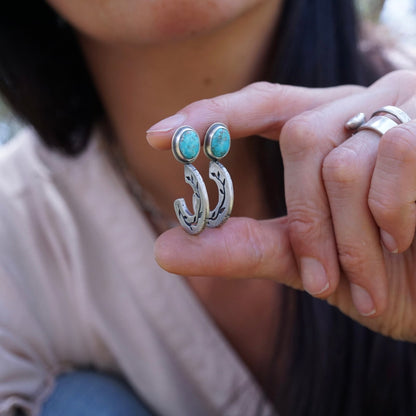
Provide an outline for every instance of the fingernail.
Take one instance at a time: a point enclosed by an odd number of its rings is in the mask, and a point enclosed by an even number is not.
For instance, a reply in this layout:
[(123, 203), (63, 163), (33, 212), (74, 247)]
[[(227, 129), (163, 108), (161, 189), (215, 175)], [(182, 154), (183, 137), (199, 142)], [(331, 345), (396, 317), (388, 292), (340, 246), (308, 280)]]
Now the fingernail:
[(360, 286), (355, 284), (351, 283), (351, 294), (353, 302), (358, 312), (363, 316), (368, 316), (375, 315), (376, 311), (373, 300), (367, 290)]
[(175, 129), (181, 125), (185, 120), (186, 118), (184, 114), (178, 113), (174, 115), (162, 120), (149, 128), (146, 133), (148, 134), (157, 133), (161, 133), (166, 132), (170, 130)]
[(390, 234), (383, 230), (381, 230), (380, 233), (382, 241), (384, 245), (390, 252), (395, 254), (398, 253), (398, 248), (397, 244), (395, 240)]
[(326, 291), (329, 287), (329, 282), (325, 270), (323, 266), (319, 261), (314, 258), (305, 257), (300, 260), (301, 271), (301, 275), (304, 289), (305, 290), (312, 295), (318, 295)]

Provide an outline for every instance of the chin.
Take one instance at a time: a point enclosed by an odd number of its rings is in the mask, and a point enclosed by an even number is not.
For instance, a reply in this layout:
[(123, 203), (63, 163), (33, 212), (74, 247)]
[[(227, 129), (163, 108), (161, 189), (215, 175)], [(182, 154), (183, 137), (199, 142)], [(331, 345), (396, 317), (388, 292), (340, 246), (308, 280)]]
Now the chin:
[(258, 4), (277, 0), (119, 0), (74, 0), (69, 2), (65, 0), (48, 0), (52, 7), (79, 32), (83, 35), (98, 41), (110, 42), (135, 43), (151, 44), (179, 40), (192, 37), (212, 31), (234, 20)]

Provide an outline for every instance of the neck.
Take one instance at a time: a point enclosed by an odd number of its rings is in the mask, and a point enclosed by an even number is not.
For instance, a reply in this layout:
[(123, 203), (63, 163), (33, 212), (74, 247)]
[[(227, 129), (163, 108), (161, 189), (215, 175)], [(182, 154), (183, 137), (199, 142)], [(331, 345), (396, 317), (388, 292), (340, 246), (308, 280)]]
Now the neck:
[[(162, 210), (171, 213), (172, 200), (190, 192), (183, 180), (183, 170), (169, 152), (163, 153), (151, 149), (145, 139), (145, 133), (149, 126), (174, 113), (186, 105), (194, 101), (234, 91), (255, 80), (260, 72), (269, 46), (269, 42), (277, 17), (279, 1), (269, 1), (261, 3), (237, 19), (214, 31), (171, 43), (143, 45), (101, 43), (87, 37), (79, 38), (105, 107), (109, 121), (130, 168), (134, 175), (153, 197)], [(244, 162), (251, 163), (245, 145), (234, 143), (226, 162), (237, 185), (240, 174), (247, 178), (247, 165), (242, 169)], [(196, 166), (207, 173), (206, 162), (201, 160)], [(238, 185), (235, 192), (238, 196)], [(236, 199), (236, 210), (239, 205)]]
[[(258, 79), (267, 51), (276, 20), (281, 0), (267, 0), (259, 3), (244, 15), (213, 32), (169, 44), (138, 45), (102, 44), (86, 37), (80, 39), (107, 113), (108, 120), (132, 174), (151, 196), (163, 215), (168, 218), (173, 218), (173, 199), (191, 194), (190, 189), (184, 182), (183, 169), (170, 152), (159, 152), (152, 149), (145, 139), (145, 131), (153, 124), (194, 101), (234, 91)], [(275, 325), (276, 305), (274, 282), (248, 281), (192, 280), (188, 282), (202, 303), (255, 374), (261, 378), (265, 363), (269, 363), (274, 332), (269, 329)], [(233, 141), (231, 150), (224, 163), (233, 178), (235, 194), (233, 215), (260, 218), (268, 216), (257, 165), (249, 140)], [(202, 156), (194, 164), (205, 178), (208, 171), (208, 159)], [(213, 181), (205, 181), (209, 192), (217, 198), (218, 191)], [(258, 315), (251, 312), (260, 309), (265, 313)], [(213, 194), (209, 190), (210, 184), (214, 187)]]
[[(163, 214), (172, 215), (172, 200), (189, 193), (190, 189), (184, 182), (182, 168), (169, 152), (159, 152), (150, 148), (145, 139), (145, 132), (154, 123), (176, 112), (186, 105), (194, 101), (234, 91), (255, 80), (262, 68), (277, 17), (280, 1), (268, 1), (261, 3), (233, 21), (209, 33), (169, 43), (140, 45), (100, 43), (90, 38), (81, 36), (80, 40), (106, 110), (109, 121), (133, 175), (152, 196)], [(239, 195), (238, 183), (245, 183), (244, 195), (247, 193), (247, 183), (256, 182), (256, 175), (249, 176), (248, 166), (253, 163), (245, 143), (233, 143), (230, 154), (224, 162), (230, 171), (236, 185), (236, 195)], [(254, 212), (248, 212), (240, 208), (248, 206), (236, 197), (234, 214), (257, 216)], [(196, 166), (202, 172), (208, 171), (206, 158), (199, 157)], [(209, 193), (211, 184), (207, 183)]]

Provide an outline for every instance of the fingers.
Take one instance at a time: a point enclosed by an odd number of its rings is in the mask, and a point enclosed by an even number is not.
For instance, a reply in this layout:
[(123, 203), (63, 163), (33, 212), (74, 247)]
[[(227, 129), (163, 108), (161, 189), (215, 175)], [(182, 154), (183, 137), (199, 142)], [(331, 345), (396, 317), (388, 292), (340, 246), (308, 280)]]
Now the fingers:
[(190, 236), (180, 228), (171, 229), (160, 236), (155, 245), (155, 257), (160, 266), (171, 273), (187, 276), (212, 276), (230, 278), (269, 278), (299, 289), (301, 285), (287, 235), (287, 223), (285, 218), (273, 220), (261, 221), (245, 218), (230, 218), (224, 225), (216, 229), (208, 229), (196, 236)]
[(408, 249), (414, 238), (416, 218), (416, 120), (396, 127), (387, 132), (381, 139), (376, 163), (368, 199), (369, 207), (374, 218), (381, 231), (381, 238), (386, 248), (393, 253), (401, 252)]
[[(281, 134), (280, 142), (285, 168), (285, 184), (289, 226), (290, 241), (301, 272), (304, 289), (315, 296), (326, 297), (337, 288), (340, 275), (337, 244), (334, 228), (335, 222), (322, 175), (322, 168), (328, 155), (345, 141), (351, 134), (343, 129), (347, 114), (357, 113), (357, 101), (365, 108), (378, 108), (386, 101), (394, 99), (393, 92), (385, 91), (372, 92), (366, 91), (314, 109), (291, 119), (284, 127)], [(342, 222), (338, 227), (348, 227), (348, 223)], [(366, 176), (367, 185), (371, 176)], [(356, 215), (354, 210), (351, 215)]]
[(361, 91), (363, 87), (355, 86), (345, 86), (322, 89), (314, 89), (259, 82), (250, 85), (236, 92), (209, 99), (201, 100), (190, 105), (181, 110), (175, 115), (163, 120), (150, 128), (147, 133), (147, 139), (152, 146), (159, 149), (169, 149), (171, 144), (171, 137), (174, 131), (181, 125), (190, 125), (203, 137), (206, 130), (213, 122), (222, 122), (227, 125), (233, 138), (239, 138), (254, 135), (261, 135), (268, 138), (277, 139), (281, 129), (287, 120), (298, 114), (326, 103)]
[(392, 252), (406, 250), (413, 240), (416, 221), (416, 176), (414, 172), (416, 164), (416, 121), (393, 128), (381, 138), (373, 132), (363, 131), (351, 137), (343, 128), (345, 120), (362, 109), (368, 109), (369, 113), (389, 103), (397, 104), (400, 95), (390, 78), (364, 91), (351, 87), (317, 90), (259, 83), (235, 93), (195, 103), (185, 108), (172, 118), (163, 121), (149, 130), (148, 139), (152, 145), (161, 149), (169, 147), (172, 133), (179, 125), (190, 124), (202, 135), (211, 122), (220, 121), (227, 123), (234, 138), (257, 134), (280, 141), (285, 167), (285, 181), (288, 216), (284, 219), (261, 222), (245, 219), (232, 219), (220, 229), (208, 230), (196, 237), (190, 237), (181, 230), (172, 230), (161, 236), (156, 245), (156, 258), (162, 267), (176, 274), (272, 278), (296, 288), (303, 288), (313, 295), (324, 298), (335, 298), (341, 287), (344, 292), (346, 287), (356, 309), (363, 316), (378, 316), (386, 309), (388, 281), (384, 261), (383, 245)]
[[(381, 137), (374, 132), (362, 131), (353, 136), (329, 153), (323, 163), (323, 177), (331, 212), (340, 265), (349, 282), (352, 301), (361, 316), (375, 316), (381, 314), (387, 306), (388, 290), (388, 280), (383, 249), (380, 240), (380, 234), (385, 247), (394, 252), (403, 251), (409, 247), (414, 237), (416, 217), (415, 212), (416, 188), (416, 135), (415, 122), (410, 122), (393, 128)], [(401, 108), (405, 110), (411, 105), (405, 103)]]
[(353, 303), (358, 311), (363, 316), (372, 316), (382, 312), (385, 308), (387, 303), (387, 280), (383, 252), (380, 241), (378, 228), (374, 221), (368, 205), (368, 198), (369, 186), (378, 150), (379, 136), (373, 132), (364, 131), (357, 134), (343, 143), (331, 152), (324, 161), (323, 176), (331, 211), (339, 262), (342, 269), (350, 284), (351, 295)]
[(282, 131), (281, 140), (281, 148), (284, 162), (286, 203), (288, 212), (290, 242), (293, 248), (301, 273), (304, 289), (314, 296), (323, 295), (335, 289), (339, 278), (339, 271), (331, 218), (326, 194), (321, 177), (321, 165), (325, 156), (334, 147), (345, 139), (343, 132), (338, 130), (333, 136), (328, 132), (324, 132), (319, 127), (322, 122), (322, 113), (311, 112), (291, 120)]

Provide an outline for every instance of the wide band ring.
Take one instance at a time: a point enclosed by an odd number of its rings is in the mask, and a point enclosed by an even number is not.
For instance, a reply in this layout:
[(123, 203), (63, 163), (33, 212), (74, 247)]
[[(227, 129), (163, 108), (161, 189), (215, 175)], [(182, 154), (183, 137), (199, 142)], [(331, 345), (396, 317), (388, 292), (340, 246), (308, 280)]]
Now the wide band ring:
[(372, 114), (371, 119), (367, 121), (364, 113), (358, 113), (348, 120), (345, 124), (346, 129), (355, 133), (364, 130), (371, 130), (382, 136), (384, 134), (389, 130), (397, 125), (411, 121), (411, 119), (408, 114), (399, 108), (391, 105), (387, 105), (377, 110)]
[(399, 108), (394, 106), (389, 105), (381, 108), (376, 111), (372, 114), (372, 117), (385, 114), (388, 114), (394, 117), (398, 122), (400, 124), (409, 122), (411, 119), (407, 113)]
[(358, 127), (357, 132), (364, 130), (370, 130), (375, 132), (381, 136), (385, 134), (389, 130), (394, 127), (400, 124), (390, 118), (385, 116), (374, 116), (368, 121)]

